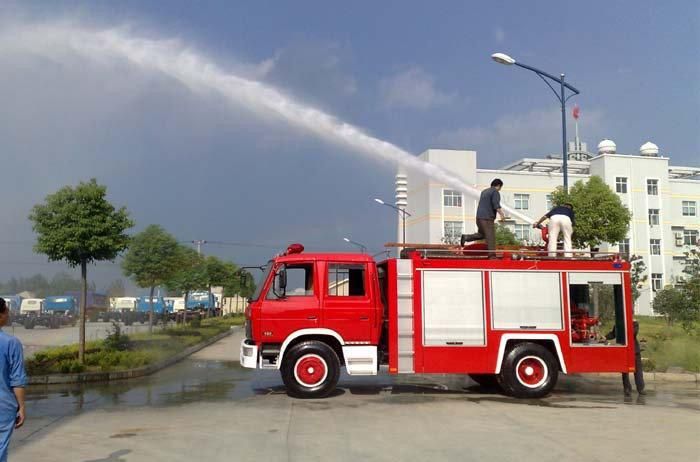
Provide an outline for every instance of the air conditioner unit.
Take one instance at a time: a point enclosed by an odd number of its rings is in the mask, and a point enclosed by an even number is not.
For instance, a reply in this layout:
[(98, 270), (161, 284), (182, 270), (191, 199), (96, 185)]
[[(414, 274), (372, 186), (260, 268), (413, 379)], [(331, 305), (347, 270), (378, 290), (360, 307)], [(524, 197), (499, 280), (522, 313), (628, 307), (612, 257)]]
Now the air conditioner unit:
[(676, 232), (674, 233), (675, 241), (675, 245), (678, 247), (682, 247), (683, 245), (683, 233), (681, 232)]

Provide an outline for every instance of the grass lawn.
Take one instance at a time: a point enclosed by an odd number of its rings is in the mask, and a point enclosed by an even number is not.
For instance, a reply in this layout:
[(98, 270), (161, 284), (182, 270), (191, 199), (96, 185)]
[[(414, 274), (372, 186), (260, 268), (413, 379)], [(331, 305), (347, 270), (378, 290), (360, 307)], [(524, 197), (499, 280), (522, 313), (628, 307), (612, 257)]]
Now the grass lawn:
[(156, 331), (152, 334), (142, 333), (126, 336), (113, 331), (107, 339), (86, 343), (85, 365), (78, 362), (78, 344), (54, 347), (39, 351), (24, 363), (29, 375), (38, 375), (58, 373), (74, 373), (88, 371), (116, 371), (145, 366), (174, 355), (189, 347), (228, 330), (233, 326), (242, 324), (246, 321), (242, 315), (204, 319), (200, 323), (194, 322), (184, 326), (175, 326)]
[(679, 368), (692, 372), (700, 372), (700, 329), (696, 327), (691, 333), (687, 333), (678, 325), (668, 326), (664, 318), (656, 317), (636, 316), (640, 326), (638, 338), (642, 346), (642, 357), (644, 361), (645, 370), (663, 372), (671, 368)]

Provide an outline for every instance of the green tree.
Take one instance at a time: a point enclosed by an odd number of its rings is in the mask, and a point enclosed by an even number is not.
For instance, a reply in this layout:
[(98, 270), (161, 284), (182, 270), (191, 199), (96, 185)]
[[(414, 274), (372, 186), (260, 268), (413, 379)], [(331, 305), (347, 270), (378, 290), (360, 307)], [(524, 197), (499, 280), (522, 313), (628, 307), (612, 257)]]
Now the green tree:
[(87, 285), (87, 265), (96, 261), (113, 260), (128, 247), (129, 237), (125, 231), (134, 225), (124, 207), (117, 209), (106, 199), (106, 187), (98, 184), (94, 178), (88, 182), (82, 182), (76, 187), (67, 186), (46, 197), (44, 203), (35, 205), (29, 216), (33, 224), (33, 229), (37, 236), (37, 241), (34, 247), (35, 252), (47, 254), (49, 261), (65, 260), (71, 267), (81, 266), (81, 289), (79, 343), (79, 362), (84, 362)]
[(139, 287), (150, 289), (149, 310), (149, 332), (152, 333), (153, 323), (153, 299), (155, 287), (166, 284), (177, 271), (181, 256), (180, 245), (175, 238), (158, 225), (150, 225), (143, 231), (133, 236), (130, 247), (123, 260), (122, 267), (125, 276), (132, 277)]
[(496, 245), (513, 245), (515, 246), (523, 244), (508, 227), (504, 225), (497, 223), (495, 227)]
[(647, 280), (648, 276), (646, 272), (646, 265), (642, 256), (634, 255), (630, 258), (631, 270), (631, 282), (632, 288), (633, 302), (635, 304), (640, 295), (640, 289)]
[(165, 283), (168, 290), (182, 295), (186, 306), (191, 292), (198, 290), (204, 290), (207, 286), (207, 275), (205, 261), (197, 252), (188, 247), (180, 246), (178, 250), (178, 260), (177, 269)]
[(683, 283), (683, 289), (686, 293), (690, 304), (696, 312), (700, 313), (700, 246), (697, 245), (685, 252), (684, 272)]
[(654, 312), (663, 315), (666, 319), (668, 324), (672, 325), (675, 320), (683, 320), (687, 317), (688, 301), (686, 295), (683, 291), (671, 286), (668, 286), (658, 292), (657, 292), (654, 298), (653, 305)]
[(573, 204), (576, 217), (572, 239), (574, 247), (581, 248), (588, 247), (592, 249), (599, 246), (603, 242), (614, 243), (620, 241), (626, 237), (631, 217), (631, 213), (622, 203), (618, 195), (609, 188), (599, 176), (592, 176), (587, 182), (579, 181), (572, 186), (567, 195), (560, 186), (552, 194), (552, 204), (559, 205), (567, 202)]

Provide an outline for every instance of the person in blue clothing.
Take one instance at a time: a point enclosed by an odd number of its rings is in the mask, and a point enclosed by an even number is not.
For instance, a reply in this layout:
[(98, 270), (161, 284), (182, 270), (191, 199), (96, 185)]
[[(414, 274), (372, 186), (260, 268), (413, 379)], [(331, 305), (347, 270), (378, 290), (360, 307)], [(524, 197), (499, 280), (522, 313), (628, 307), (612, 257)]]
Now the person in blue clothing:
[(25, 387), (27, 383), (27, 378), (24, 367), (22, 345), (16, 337), (7, 334), (1, 330), (9, 321), (10, 315), (8, 307), (4, 299), (0, 298), (0, 462), (6, 462), (8, 457), (8, 450), (10, 438), (14, 430), (22, 426), (25, 419)]

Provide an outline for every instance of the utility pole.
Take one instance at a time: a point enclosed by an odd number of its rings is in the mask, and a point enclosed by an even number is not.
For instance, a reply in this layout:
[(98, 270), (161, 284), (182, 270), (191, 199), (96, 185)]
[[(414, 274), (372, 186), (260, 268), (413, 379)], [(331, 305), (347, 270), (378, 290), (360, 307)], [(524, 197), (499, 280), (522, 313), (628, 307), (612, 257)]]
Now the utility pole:
[(198, 255), (201, 255), (201, 247), (202, 245), (207, 243), (207, 241), (205, 240), (194, 240), (191, 242), (197, 246), (197, 251)]

